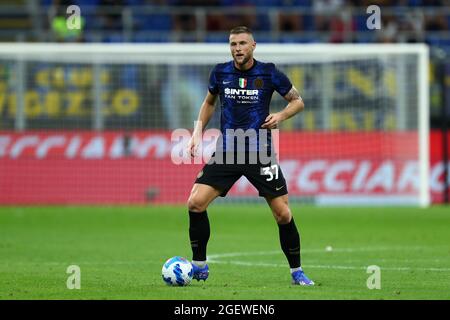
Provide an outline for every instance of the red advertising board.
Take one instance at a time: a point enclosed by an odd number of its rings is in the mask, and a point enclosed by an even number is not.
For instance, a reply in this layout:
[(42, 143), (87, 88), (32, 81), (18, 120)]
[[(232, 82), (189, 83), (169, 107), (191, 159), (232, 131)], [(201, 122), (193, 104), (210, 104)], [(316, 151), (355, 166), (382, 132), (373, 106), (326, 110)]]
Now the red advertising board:
[[(172, 141), (170, 131), (97, 132), (39, 131), (27, 131), (22, 133), (0, 132), (0, 204), (129, 204), (162, 203), (179, 204), (186, 201), (196, 176), (203, 164), (176, 164), (173, 160), (174, 151), (181, 143), (176, 140)], [(384, 204), (417, 202), (419, 184), (417, 154), (417, 134), (413, 132), (376, 132), (338, 133), (280, 132), (279, 149), (281, 167), (288, 183), (289, 194), (293, 198), (302, 198), (325, 204), (341, 203), (375, 202)], [(437, 130), (430, 133), (430, 189), (432, 201), (436, 203), (442, 202), (443, 176), (444, 167), (441, 158), (441, 135)], [(241, 178), (228, 193), (230, 197), (258, 196), (256, 190), (245, 178)]]

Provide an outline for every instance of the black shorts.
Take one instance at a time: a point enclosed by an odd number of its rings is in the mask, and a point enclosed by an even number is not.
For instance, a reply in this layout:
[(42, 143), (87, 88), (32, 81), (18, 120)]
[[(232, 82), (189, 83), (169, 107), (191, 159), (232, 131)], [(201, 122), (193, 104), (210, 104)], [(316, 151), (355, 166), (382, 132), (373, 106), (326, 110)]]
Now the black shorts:
[(247, 161), (241, 164), (235, 162), (231, 163), (220, 163), (209, 161), (198, 174), (195, 183), (204, 184), (209, 185), (221, 191), (220, 196), (224, 197), (239, 178), (244, 175), (249, 181), (259, 192), (259, 196), (272, 198), (284, 195), (288, 193), (286, 182), (280, 167), (274, 157), (269, 163), (266, 161), (262, 162), (258, 159), (254, 162)]

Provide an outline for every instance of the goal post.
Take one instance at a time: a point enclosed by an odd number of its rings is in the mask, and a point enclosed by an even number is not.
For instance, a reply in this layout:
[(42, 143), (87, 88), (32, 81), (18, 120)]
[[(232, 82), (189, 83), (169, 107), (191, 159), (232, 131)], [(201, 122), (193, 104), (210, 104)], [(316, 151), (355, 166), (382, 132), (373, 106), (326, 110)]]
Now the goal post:
[[(170, 157), (175, 142), (170, 138), (175, 129), (192, 130), (201, 103), (207, 91), (209, 73), (215, 64), (231, 60), (228, 44), (44, 44), (2, 43), (0, 47), (0, 178), (0, 204), (47, 203), (93, 204), (110, 203), (133, 204), (137, 203), (174, 204), (184, 203), (201, 165), (175, 164)], [(282, 169), (287, 181), (291, 201), (321, 205), (415, 205), (425, 207), (430, 204), (429, 107), (429, 50), (425, 44), (257, 44), (254, 56), (259, 61), (272, 62), (290, 78), (305, 102), (305, 111), (281, 124), (279, 135), (280, 141), (279, 154)], [(234, 185), (225, 201), (247, 202), (257, 198), (257, 193), (246, 179), (242, 178)], [(275, 91), (271, 106), (271, 112), (280, 111), (287, 103)], [(220, 121), (220, 104), (207, 128), (218, 128)]]

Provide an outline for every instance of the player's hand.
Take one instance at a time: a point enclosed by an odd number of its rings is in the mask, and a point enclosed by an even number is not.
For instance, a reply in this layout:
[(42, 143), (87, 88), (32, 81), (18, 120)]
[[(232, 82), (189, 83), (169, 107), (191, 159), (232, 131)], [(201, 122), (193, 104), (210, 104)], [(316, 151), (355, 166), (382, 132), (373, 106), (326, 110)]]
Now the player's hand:
[(279, 123), (280, 123), (284, 120), (283, 116), (279, 113), (272, 113), (274, 114), (269, 114), (266, 118), (264, 124), (263, 122), (262, 128), (269, 129), (275, 129), (277, 128)]
[(197, 154), (199, 143), (197, 140), (195, 135), (193, 135), (189, 141), (188, 144), (187, 150), (188, 154), (192, 157), (195, 157)]

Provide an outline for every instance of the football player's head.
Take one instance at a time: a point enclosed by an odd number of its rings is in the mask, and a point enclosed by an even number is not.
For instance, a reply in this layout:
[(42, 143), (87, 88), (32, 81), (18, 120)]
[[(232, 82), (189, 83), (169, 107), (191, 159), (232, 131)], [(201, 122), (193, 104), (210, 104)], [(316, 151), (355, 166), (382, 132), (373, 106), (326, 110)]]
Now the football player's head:
[(243, 66), (253, 58), (253, 52), (256, 46), (256, 43), (253, 37), (252, 32), (248, 27), (243, 26), (239, 26), (234, 28), (230, 32), (229, 41), (231, 53), (235, 62), (239, 66)]

